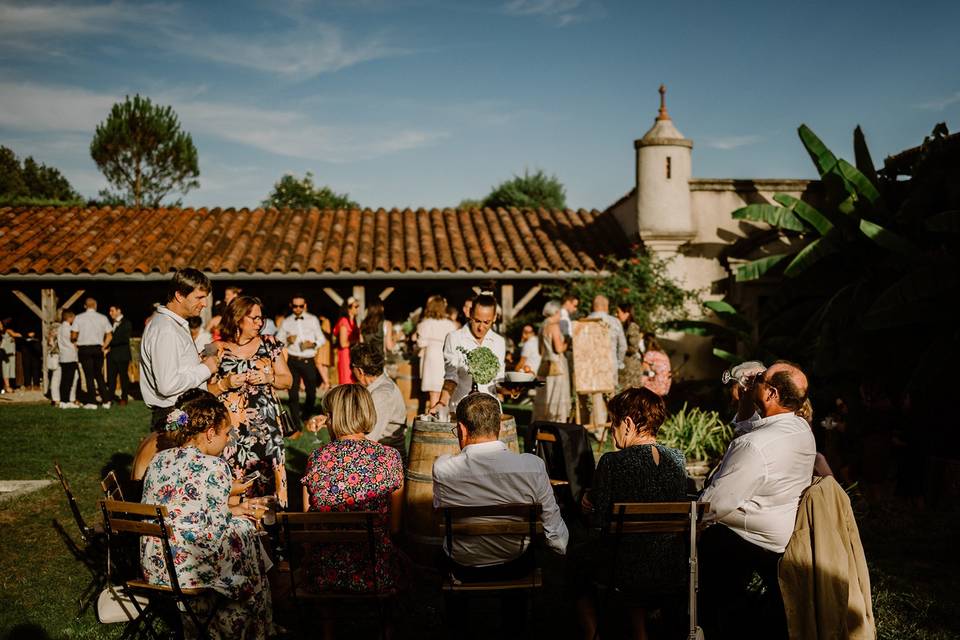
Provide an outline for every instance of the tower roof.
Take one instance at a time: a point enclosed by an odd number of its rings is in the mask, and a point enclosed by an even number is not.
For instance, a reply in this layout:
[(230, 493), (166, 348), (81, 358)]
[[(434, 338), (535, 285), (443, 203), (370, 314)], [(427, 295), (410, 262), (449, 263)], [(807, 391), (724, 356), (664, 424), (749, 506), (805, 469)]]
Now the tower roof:
[(660, 98), (660, 108), (654, 124), (644, 135), (640, 140), (636, 141), (635, 146), (666, 145), (675, 145), (692, 147), (692, 142), (684, 137), (675, 126), (666, 109), (665, 99), (666, 87), (661, 84), (659, 88)]

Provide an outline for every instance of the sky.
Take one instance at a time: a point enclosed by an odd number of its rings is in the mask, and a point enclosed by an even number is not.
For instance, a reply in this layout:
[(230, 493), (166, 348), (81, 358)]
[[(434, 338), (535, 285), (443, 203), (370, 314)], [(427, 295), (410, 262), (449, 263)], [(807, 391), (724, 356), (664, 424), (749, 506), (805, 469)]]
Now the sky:
[(215, 2), (12, 2), (0, 0), (0, 144), (60, 169), (80, 193), (90, 198), (107, 185), (88, 154), (91, 137), (114, 103), (137, 92), (174, 109), (199, 150), (200, 186), (182, 197), (186, 207), (257, 207), (282, 175), (313, 172), (316, 181), (369, 207), (442, 207), (485, 195), (496, 184), (526, 170), (552, 173), (565, 185), (569, 207), (603, 210), (634, 186), (634, 142), (652, 125), (659, 104), (658, 85), (667, 85), (667, 107), (678, 129), (693, 142), (693, 176), (705, 178), (813, 178), (816, 174), (795, 132), (802, 122), (808, 125), (839, 155), (852, 158), (852, 130), (861, 124), (878, 166), (884, 157), (920, 143), (938, 121), (960, 128), (960, 1), (862, 2), (531, 0), (287, 0)]

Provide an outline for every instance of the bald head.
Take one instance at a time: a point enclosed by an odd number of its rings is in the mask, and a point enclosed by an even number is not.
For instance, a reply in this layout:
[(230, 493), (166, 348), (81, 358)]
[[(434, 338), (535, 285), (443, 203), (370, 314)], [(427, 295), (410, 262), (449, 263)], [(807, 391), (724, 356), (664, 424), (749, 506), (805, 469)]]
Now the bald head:
[(97, 310), (97, 304), (96, 300), (91, 297), (85, 299), (84, 305), (86, 309), (90, 309)]
[(808, 388), (808, 383), (806, 375), (797, 365), (784, 361), (778, 361), (769, 367), (764, 374), (764, 382), (777, 391), (774, 402), (787, 411), (799, 411), (807, 398)]
[(609, 312), (609, 301), (607, 297), (603, 295), (597, 295), (593, 300), (592, 307), (592, 311), (597, 312)]

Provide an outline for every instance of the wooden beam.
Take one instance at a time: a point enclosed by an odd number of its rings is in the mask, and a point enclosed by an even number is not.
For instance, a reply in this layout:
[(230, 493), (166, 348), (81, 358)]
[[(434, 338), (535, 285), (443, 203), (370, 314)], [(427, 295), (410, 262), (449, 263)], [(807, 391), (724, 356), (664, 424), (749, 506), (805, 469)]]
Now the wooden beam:
[(472, 289), (475, 295), (479, 295), (481, 293), (482, 289), (478, 286), (473, 286)]
[(42, 331), (40, 336), (42, 349), (41, 354), (41, 389), (44, 394), (48, 391), (47, 364), (47, 359), (50, 352), (50, 346), (48, 341), (48, 337), (56, 324), (58, 313), (57, 301), (55, 293), (52, 288), (46, 288), (41, 290)]
[(333, 289), (328, 287), (323, 289), (324, 293), (339, 307), (342, 307), (343, 303), (343, 298)]
[(85, 289), (81, 289), (74, 292), (63, 304), (59, 306), (58, 311), (62, 311), (67, 308), (71, 306), (85, 293)]
[(42, 320), (44, 316), (42, 311), (40, 307), (35, 304), (27, 295), (22, 292), (18, 290), (13, 290), (14, 295), (18, 298), (34, 313)]
[(395, 288), (393, 287), (387, 287), (379, 293), (378, 297), (381, 301), (385, 301), (387, 297), (388, 297), (394, 292)]
[(512, 284), (503, 284), (501, 287), (501, 298), (502, 320), (502, 324), (504, 328), (513, 320), (515, 314), (514, 311), (514, 288)]
[(513, 312), (514, 316), (518, 315), (523, 309), (542, 289), (542, 285), (536, 283), (513, 307)]
[(353, 297), (357, 300), (359, 305), (357, 319), (358, 321), (365, 316), (365, 285), (355, 285), (353, 288)]

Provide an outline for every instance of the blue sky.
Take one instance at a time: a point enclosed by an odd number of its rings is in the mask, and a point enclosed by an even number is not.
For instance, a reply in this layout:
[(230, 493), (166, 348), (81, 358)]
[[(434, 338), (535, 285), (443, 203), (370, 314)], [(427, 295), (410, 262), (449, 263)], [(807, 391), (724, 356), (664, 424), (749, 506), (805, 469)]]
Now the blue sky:
[(556, 174), (565, 185), (570, 206), (604, 209), (633, 186), (633, 142), (651, 126), (658, 106), (657, 85), (666, 82), (668, 108), (678, 128), (694, 142), (694, 177), (814, 177), (795, 131), (806, 122), (839, 154), (850, 157), (852, 128), (863, 125), (875, 160), (918, 143), (940, 121), (960, 128), (960, 2), (687, 2), (588, 0), (366, 0), (149, 3), (118, 0), (87, 3), (0, 0), (0, 143), (59, 168), (84, 195), (92, 196), (105, 185), (87, 151), (94, 129), (114, 102), (136, 92), (173, 107), (200, 151), (201, 187), (184, 196), (186, 206), (256, 206), (282, 174), (313, 172), (318, 180), (370, 207), (452, 206), (467, 197), (481, 197), (496, 183), (528, 168)]

